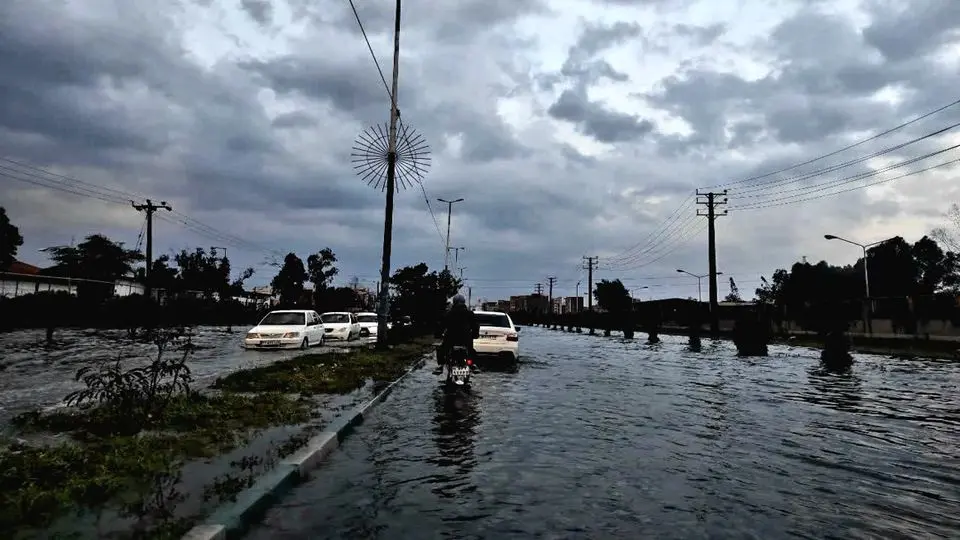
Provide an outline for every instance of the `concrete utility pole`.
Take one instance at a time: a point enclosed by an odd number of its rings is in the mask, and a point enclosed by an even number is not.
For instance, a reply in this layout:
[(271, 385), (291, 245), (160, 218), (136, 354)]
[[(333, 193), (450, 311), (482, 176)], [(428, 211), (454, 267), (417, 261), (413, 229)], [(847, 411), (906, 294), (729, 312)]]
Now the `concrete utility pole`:
[[(576, 293), (575, 297), (579, 299), (580, 297), (579, 289), (581, 282), (582, 281), (577, 281), (576, 286)], [(577, 300), (577, 305), (575, 305), (575, 308), (577, 312), (578, 312), (582, 311), (579, 300)]]
[(543, 287), (544, 286), (540, 283), (537, 283), (535, 286), (535, 293), (538, 295), (542, 295)]
[(556, 281), (557, 277), (548, 277), (549, 289), (549, 298), (550, 312), (553, 316), (555, 313), (553, 301), (553, 287)]
[(707, 206), (704, 214), (698, 210), (697, 216), (706, 216), (708, 220), (708, 253), (709, 265), (710, 325), (711, 337), (717, 338), (719, 334), (718, 301), (716, 248), (715, 229), (715, 218), (727, 215), (727, 211), (723, 209), (722, 213), (717, 213), (716, 208), (727, 203), (726, 190), (718, 193), (710, 192), (701, 194), (698, 189), (697, 196), (697, 204)]
[(448, 263), (449, 253), (451, 249), (450, 244), (451, 217), (453, 204), (464, 201), (464, 199), (460, 198), (453, 200), (449, 200), (438, 198), (437, 200), (448, 205), (448, 211), (447, 230), (445, 246), (445, 256), (444, 269), (448, 270)]
[(161, 201), (159, 205), (153, 203), (151, 199), (146, 199), (145, 204), (137, 204), (131, 201), (132, 206), (138, 211), (142, 211), (146, 213), (146, 257), (145, 274), (144, 295), (148, 298), (153, 299), (151, 277), (153, 238), (153, 215), (157, 210), (162, 209), (172, 212), (172, 208), (165, 201)]
[(472, 305), (472, 301), (471, 303), (472, 297), (472, 286), (468, 286), (468, 292), (467, 305), (470, 306)]
[(392, 247), (392, 233), (395, 185), (396, 177), (398, 104), (397, 100), (398, 86), (399, 56), (401, 10), (401, 0), (397, 0), (395, 15), (393, 62), (391, 98), (387, 156), (385, 217), (382, 262), (379, 294), (377, 348), (385, 349), (388, 345), (389, 291), (390, 275), (390, 262)]
[(593, 335), (595, 331), (593, 327), (592, 310), (593, 312), (593, 292), (592, 288), (593, 278), (593, 271), (598, 263), (598, 256), (589, 257), (584, 255), (583, 259), (588, 262), (586, 268), (588, 271), (588, 289), (587, 293), (588, 309), (590, 320), (590, 327), (589, 334)]
[(466, 269), (465, 267), (461, 267), (457, 270), (459, 270), (460, 279), (463, 280), (463, 274)]

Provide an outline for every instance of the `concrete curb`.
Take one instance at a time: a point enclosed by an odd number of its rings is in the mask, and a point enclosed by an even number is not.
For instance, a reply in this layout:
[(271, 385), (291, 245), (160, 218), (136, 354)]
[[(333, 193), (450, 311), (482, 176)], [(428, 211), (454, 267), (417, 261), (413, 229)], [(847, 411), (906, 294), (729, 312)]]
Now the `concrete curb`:
[(384, 400), (402, 380), (425, 363), (430, 358), (426, 355), (369, 401), (358, 406), (352, 411), (337, 418), (332, 425), (312, 438), (300, 449), (280, 462), (271, 470), (263, 475), (251, 486), (238, 494), (235, 501), (220, 506), (202, 523), (194, 527), (183, 536), (181, 540), (223, 540), (240, 537), (254, 521), (259, 516), (294, 486), (307, 477), (310, 471), (318, 467), (363, 420), (364, 416), (376, 405)]

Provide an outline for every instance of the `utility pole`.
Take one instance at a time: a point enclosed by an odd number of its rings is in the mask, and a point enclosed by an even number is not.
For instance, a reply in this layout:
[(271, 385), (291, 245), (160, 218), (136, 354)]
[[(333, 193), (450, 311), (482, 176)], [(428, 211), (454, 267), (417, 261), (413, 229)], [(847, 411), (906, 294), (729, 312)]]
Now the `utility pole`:
[(468, 292), (467, 305), (470, 306), (472, 305), (472, 286), (468, 286)]
[(380, 287), (379, 294), (377, 348), (382, 349), (387, 348), (388, 342), (389, 294), (390, 272), (390, 262), (392, 246), (392, 233), (397, 154), (398, 84), (401, 9), (401, 0), (396, 0), (392, 80), (390, 115), (387, 154), (386, 192), (384, 233)]
[(463, 273), (466, 268), (464, 267), (460, 267), (459, 269), (460, 279), (463, 280)]
[(459, 257), (459, 251), (461, 250), (465, 250), (465, 247), (460, 246), (462, 247), (450, 247), (446, 249), (451, 250), (453, 250), (455, 254), (455, 265), (458, 265)]
[(554, 306), (553, 301), (553, 287), (556, 281), (557, 277), (548, 277), (549, 289), (549, 298), (550, 312), (551, 316), (555, 314)]
[(444, 269), (448, 270), (448, 263), (449, 253), (451, 249), (450, 244), (450, 235), (451, 223), (452, 205), (456, 203), (464, 201), (464, 199), (460, 198), (453, 200), (449, 200), (438, 198), (437, 200), (448, 205), (448, 211), (447, 230), (445, 246), (445, 256)]
[(711, 337), (716, 338), (719, 334), (718, 305), (717, 269), (716, 253), (715, 222), (716, 217), (726, 216), (728, 212), (724, 209), (721, 213), (717, 213), (716, 207), (727, 204), (727, 191), (701, 193), (697, 190), (697, 204), (707, 206), (703, 214), (698, 208), (697, 216), (707, 216), (708, 222), (709, 301)]
[(583, 259), (588, 262), (586, 268), (588, 271), (588, 309), (590, 320), (590, 329), (589, 333), (593, 335), (595, 331), (593, 327), (592, 313), (593, 309), (593, 298), (592, 283), (593, 271), (596, 266), (598, 260), (598, 256), (589, 257), (584, 255)]
[(537, 283), (535, 286), (535, 294), (540, 295), (542, 295), (543, 287), (544, 286), (540, 283)]
[(582, 310), (579, 298), (580, 298), (579, 288), (581, 284), (581, 281), (577, 281), (576, 286), (576, 293), (575, 297), (577, 298), (575, 306), (575, 308), (577, 312), (581, 312)]
[(153, 215), (157, 210), (162, 209), (172, 212), (172, 208), (165, 201), (161, 201), (159, 205), (153, 203), (151, 199), (146, 199), (145, 204), (137, 204), (131, 201), (133, 208), (146, 213), (146, 256), (144, 294), (147, 298), (153, 299), (151, 278), (153, 229)]

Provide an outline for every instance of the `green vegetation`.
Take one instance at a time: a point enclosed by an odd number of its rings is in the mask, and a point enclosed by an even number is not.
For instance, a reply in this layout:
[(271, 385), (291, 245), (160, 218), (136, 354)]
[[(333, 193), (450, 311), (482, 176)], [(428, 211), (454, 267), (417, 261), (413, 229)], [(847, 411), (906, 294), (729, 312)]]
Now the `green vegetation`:
[(367, 380), (386, 381), (397, 378), (428, 350), (432, 341), (424, 338), (404, 344), (400, 344), (387, 351), (363, 350), (329, 354), (309, 354), (265, 366), (238, 371), (217, 380), (212, 387), (217, 389), (240, 392), (279, 392), (306, 395), (321, 393), (343, 394), (363, 387)]
[(429, 349), (430, 339), (415, 339), (384, 352), (367, 350), (338, 354), (310, 354), (264, 367), (240, 371), (216, 381), (213, 392), (201, 393), (191, 387), (192, 379), (188, 361), (194, 348), (187, 333), (183, 330), (160, 329), (139, 334), (157, 345), (157, 355), (152, 361), (133, 366), (117, 361), (78, 370), (77, 378), (84, 386), (64, 398), (70, 408), (44, 413), (36, 411), (20, 415), (13, 422), (23, 435), (59, 434), (58, 443), (40, 446), (19, 444), (0, 449), (0, 530), (14, 530), (25, 537), (48, 528), (71, 516), (94, 516), (98, 524), (103, 516), (118, 516), (132, 521), (128, 538), (178, 538), (201, 516), (182, 516), (173, 509), (188, 496), (178, 491), (182, 467), (189, 461), (222, 456), (248, 442), (257, 432), (274, 426), (301, 426), (270, 446), (265, 455), (251, 455), (229, 461), (229, 471), (212, 478), (198, 495), (205, 501), (232, 499), (279, 459), (291, 454), (321, 428), (312, 394), (324, 393), (344, 394), (363, 386), (367, 380), (384, 381), (396, 379)]

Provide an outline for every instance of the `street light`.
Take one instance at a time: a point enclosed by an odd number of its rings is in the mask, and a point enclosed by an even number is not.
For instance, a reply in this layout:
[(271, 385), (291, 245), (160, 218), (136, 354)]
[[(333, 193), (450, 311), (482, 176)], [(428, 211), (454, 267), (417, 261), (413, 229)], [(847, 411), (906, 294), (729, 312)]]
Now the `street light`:
[(862, 244), (843, 238), (833, 235), (827, 234), (823, 237), (827, 240), (838, 240), (860, 247), (863, 253), (863, 262), (865, 291), (865, 297), (869, 299), (870, 297), (869, 282), (869, 277), (867, 263), (867, 250), (872, 247), (892, 240), (897, 237), (889, 238), (885, 240), (875, 242), (868, 244)]
[[(702, 293), (701, 282), (702, 278), (709, 277), (709, 274), (700, 275), (694, 274), (685, 270), (677, 269), (676, 271), (679, 273), (684, 273), (696, 278), (698, 283), (698, 297), (700, 302), (702, 302)], [(717, 272), (716, 275), (722, 275), (724, 272)]]
[(464, 201), (464, 198), (460, 198), (453, 200), (448, 200), (437, 197), (437, 201), (444, 203), (448, 205), (448, 210), (447, 231), (445, 247), (445, 270), (448, 270), (448, 258), (450, 249), (450, 233), (451, 221), (452, 205), (456, 203)]

